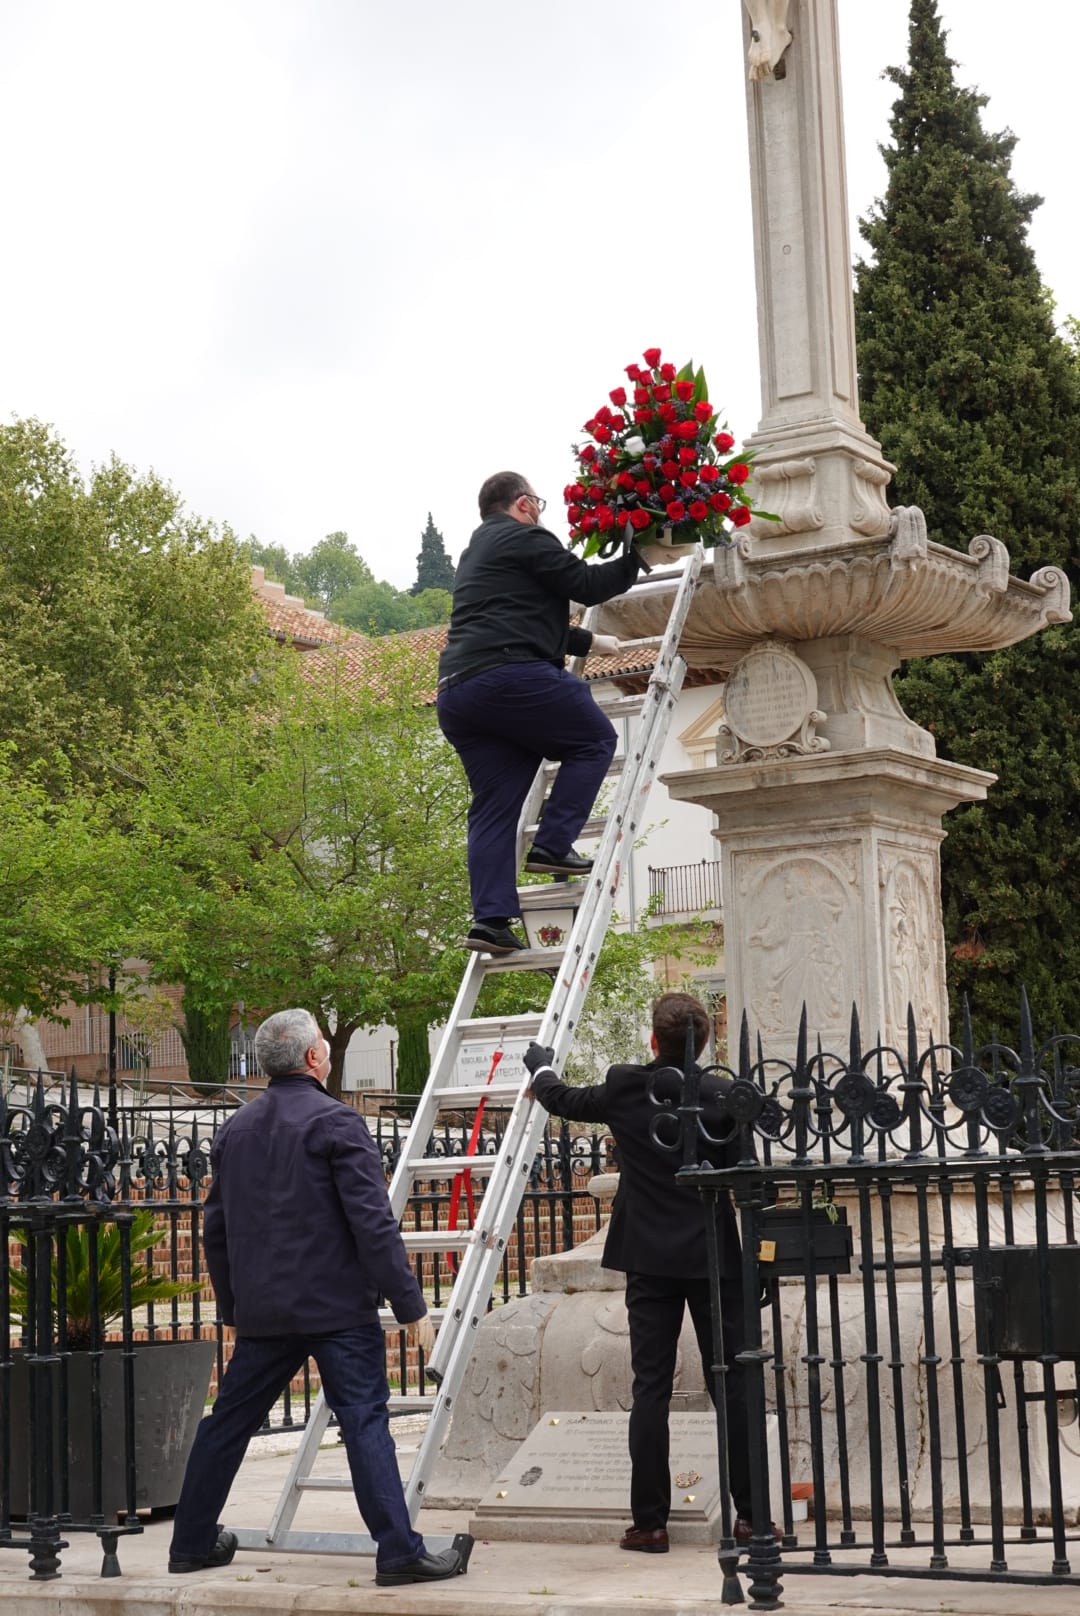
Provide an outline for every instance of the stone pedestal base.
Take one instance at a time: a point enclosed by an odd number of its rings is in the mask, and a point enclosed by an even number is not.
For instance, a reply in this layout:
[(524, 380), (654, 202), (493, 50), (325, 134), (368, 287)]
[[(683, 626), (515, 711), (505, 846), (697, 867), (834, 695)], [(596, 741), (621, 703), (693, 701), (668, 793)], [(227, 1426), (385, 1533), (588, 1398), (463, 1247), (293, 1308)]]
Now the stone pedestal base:
[(905, 1042), (908, 1002), (914, 1009), (920, 1040), (948, 1039), (948, 1020), (938, 854), (944, 813), (960, 803), (982, 800), (994, 776), (958, 764), (883, 748), (725, 765), (663, 777), (672, 797), (699, 803), (716, 815), (722, 850), (729, 1024), (735, 1040), (744, 1009), (767, 1054), (792, 1055), (804, 1001), (810, 1028), (829, 1049), (844, 1051), (853, 1002), (858, 1008), (864, 1041)]

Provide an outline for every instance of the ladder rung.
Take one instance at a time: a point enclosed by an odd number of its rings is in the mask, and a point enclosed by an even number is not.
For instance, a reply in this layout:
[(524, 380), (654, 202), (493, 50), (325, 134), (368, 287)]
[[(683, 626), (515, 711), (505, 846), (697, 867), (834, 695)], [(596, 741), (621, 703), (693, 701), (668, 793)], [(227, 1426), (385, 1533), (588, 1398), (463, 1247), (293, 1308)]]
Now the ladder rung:
[(565, 948), (561, 946), (546, 948), (520, 950), (509, 954), (493, 957), (485, 961), (485, 971), (524, 971), (553, 970), (557, 969), (565, 954)]
[(493, 1173), (497, 1164), (497, 1157), (493, 1154), (485, 1153), (471, 1156), (418, 1157), (409, 1159), (408, 1166), (417, 1178), (449, 1178), (467, 1170), (483, 1177)]
[(391, 1395), (387, 1402), (388, 1411), (393, 1416), (429, 1413), (434, 1406), (436, 1400), (434, 1395), (407, 1394), (405, 1395)]
[(473, 1109), (480, 1100), (505, 1107), (515, 1102), (521, 1092), (519, 1084), (491, 1084), (465, 1085), (438, 1090), (435, 1094), (440, 1110)]
[(456, 1230), (402, 1230), (402, 1239), (406, 1249), (414, 1251), (445, 1251), (464, 1250), (473, 1240), (474, 1230), (467, 1228)]
[[(379, 1308), (379, 1317), (381, 1326), (385, 1329), (395, 1330), (399, 1329), (404, 1330), (407, 1326), (399, 1324), (390, 1308)], [(446, 1314), (445, 1308), (428, 1308), (428, 1316), (437, 1327), (441, 1326)]]
[[(578, 839), (586, 839), (600, 836), (607, 824), (607, 816), (590, 818), (582, 827), (578, 834)], [(525, 828), (526, 836), (532, 838), (539, 834), (540, 822), (528, 824)]]
[(517, 888), (518, 899), (523, 911), (535, 908), (578, 908), (588, 893), (590, 882), (579, 879), (563, 881), (555, 881), (547, 885), (531, 885)]
[(468, 1041), (495, 1040), (506, 1038), (535, 1037), (541, 1026), (542, 1018), (540, 1012), (510, 1016), (466, 1019), (458, 1022), (458, 1031), (462, 1042)]

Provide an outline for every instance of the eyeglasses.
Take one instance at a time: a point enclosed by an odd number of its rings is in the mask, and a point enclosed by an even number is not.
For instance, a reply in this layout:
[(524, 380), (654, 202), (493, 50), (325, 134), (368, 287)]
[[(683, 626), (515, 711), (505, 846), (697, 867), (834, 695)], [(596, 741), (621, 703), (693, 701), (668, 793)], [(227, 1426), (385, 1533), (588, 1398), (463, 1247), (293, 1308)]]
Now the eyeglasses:
[(546, 508), (546, 499), (531, 493), (525, 496), (525, 497), (534, 501), (537, 507), (538, 514), (542, 514)]

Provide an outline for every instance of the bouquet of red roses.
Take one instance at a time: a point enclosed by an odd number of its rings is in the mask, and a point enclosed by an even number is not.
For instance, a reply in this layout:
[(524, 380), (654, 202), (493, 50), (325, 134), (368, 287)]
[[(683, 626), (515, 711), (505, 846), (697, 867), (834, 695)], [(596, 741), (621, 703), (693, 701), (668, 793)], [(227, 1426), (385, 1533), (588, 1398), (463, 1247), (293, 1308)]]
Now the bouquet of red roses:
[(630, 363), (626, 368), (633, 396), (622, 385), (612, 390), (606, 403), (584, 424), (591, 441), (573, 448), (577, 463), (576, 479), (564, 488), (572, 545), (582, 544), (584, 557), (613, 554), (629, 538), (655, 538), (661, 528), (669, 528), (675, 542), (731, 543), (736, 529), (764, 513), (753, 508), (742, 491), (751, 471), (748, 459), (731, 456), (736, 440), (720, 426), (709, 398), (703, 370), (662, 363), (660, 348), (644, 350), (645, 367)]

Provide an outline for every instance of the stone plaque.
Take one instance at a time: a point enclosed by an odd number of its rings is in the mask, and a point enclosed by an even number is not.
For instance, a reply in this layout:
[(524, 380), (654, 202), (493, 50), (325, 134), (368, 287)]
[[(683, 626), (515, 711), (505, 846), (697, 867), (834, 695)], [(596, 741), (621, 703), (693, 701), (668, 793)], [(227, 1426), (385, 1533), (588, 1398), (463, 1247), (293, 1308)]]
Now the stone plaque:
[[(627, 1442), (628, 1414), (624, 1412), (555, 1412), (545, 1414), (481, 1499), (469, 1527), (485, 1537), (519, 1536), (529, 1540), (602, 1541), (618, 1535), (612, 1523), (629, 1524), (630, 1465)], [(715, 1416), (711, 1412), (670, 1415), (672, 1504), (669, 1528), (682, 1541), (710, 1542), (718, 1540), (720, 1504)]]
[(804, 729), (816, 708), (817, 696), (816, 682), (810, 668), (790, 649), (776, 642), (755, 648), (739, 661), (728, 680), (725, 693), (725, 715), (728, 727), (749, 747), (770, 748), (789, 741)]

